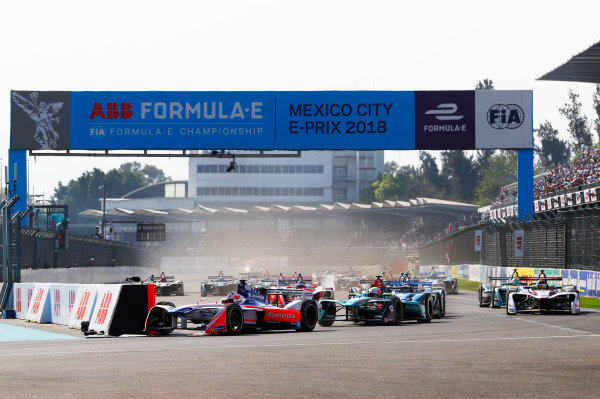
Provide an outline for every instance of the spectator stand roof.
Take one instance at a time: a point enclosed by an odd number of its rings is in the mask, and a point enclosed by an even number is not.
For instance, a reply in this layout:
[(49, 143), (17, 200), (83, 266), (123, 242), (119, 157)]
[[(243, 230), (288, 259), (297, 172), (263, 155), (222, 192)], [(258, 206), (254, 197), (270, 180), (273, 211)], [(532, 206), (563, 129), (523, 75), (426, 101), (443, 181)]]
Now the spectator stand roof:
[(542, 76), (537, 80), (564, 81), (568, 81), (592, 83), (600, 83), (600, 41), (590, 47), (586, 50), (574, 56), (567, 62)]
[[(408, 201), (393, 201), (375, 202), (368, 204), (354, 203), (350, 204), (338, 202), (331, 204), (322, 204), (318, 206), (296, 205), (253, 205), (245, 209), (229, 206), (224, 206), (217, 209), (199, 205), (194, 209), (188, 209), (178, 208), (170, 210), (141, 209), (131, 210), (116, 208), (107, 211), (107, 215), (122, 222), (155, 221), (184, 221), (203, 220), (209, 217), (220, 217), (243, 216), (252, 217), (261, 216), (284, 217), (337, 216), (365, 216), (406, 217), (433, 216), (447, 216), (453, 218), (463, 215), (469, 216), (478, 211), (476, 205), (430, 198), (419, 197)], [(82, 216), (96, 219), (102, 217), (102, 210), (88, 209), (78, 214)]]

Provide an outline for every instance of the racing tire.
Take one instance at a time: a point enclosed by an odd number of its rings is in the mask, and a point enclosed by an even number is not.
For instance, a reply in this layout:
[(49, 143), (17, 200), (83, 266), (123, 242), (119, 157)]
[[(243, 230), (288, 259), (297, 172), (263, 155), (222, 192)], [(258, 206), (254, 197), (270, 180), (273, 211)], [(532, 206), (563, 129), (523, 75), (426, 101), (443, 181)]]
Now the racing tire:
[(434, 311), (433, 314), (433, 318), (438, 319), (439, 319), (442, 317), (441, 312), (442, 312), (441, 295), (436, 295), (437, 301), (433, 301), (436, 302), (438, 302), (433, 306), (437, 307), (437, 312)]
[(226, 319), (227, 333), (230, 335), (238, 335), (242, 332), (244, 325), (244, 318), (243, 311), (240, 306), (236, 304), (233, 304), (227, 308), (226, 313)]
[(177, 291), (176, 295), (179, 296), (184, 296), (184, 286), (185, 285), (181, 284)]
[(318, 308), (316, 302), (313, 300), (307, 300), (302, 303), (300, 311), (301, 318), (300, 323), (300, 327), (296, 329), (299, 331), (306, 331), (306, 332), (314, 330), (318, 320)]
[(451, 294), (456, 295), (458, 295), (458, 286), (457, 281), (454, 281), (454, 284), (451, 291)]
[(495, 300), (495, 293), (496, 291), (494, 287), (492, 287), (491, 297), (490, 302), (490, 306), (491, 308), (495, 308), (496, 307)]
[(433, 309), (433, 302), (432, 297), (428, 295), (425, 301), (425, 309), (426, 315), (425, 319), (418, 319), (417, 322), (422, 323), (427, 323), (431, 322)]
[(440, 309), (440, 317), (445, 317), (446, 298), (446, 296), (445, 291), (443, 291), (441, 296)]
[(174, 303), (166, 301), (161, 301), (155, 304), (157, 305), (161, 305), (175, 307)]
[(394, 299), (394, 304), (395, 318), (393, 322), (391, 323), (394, 325), (399, 325), (402, 323), (403, 315), (403, 307), (402, 303), (398, 298)]
[(483, 289), (480, 285), (480, 287), (478, 291), (479, 307), (487, 307), (490, 305), (486, 304), (483, 304), (483, 297), (482, 293)]

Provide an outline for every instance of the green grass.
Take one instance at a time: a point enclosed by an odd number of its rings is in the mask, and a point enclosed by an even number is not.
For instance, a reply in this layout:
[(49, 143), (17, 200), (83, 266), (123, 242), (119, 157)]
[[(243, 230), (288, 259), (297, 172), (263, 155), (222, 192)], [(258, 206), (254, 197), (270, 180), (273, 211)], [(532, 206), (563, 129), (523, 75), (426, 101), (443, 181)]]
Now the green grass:
[(589, 308), (600, 308), (600, 298), (596, 298), (580, 297), (580, 307)]
[[(461, 290), (478, 291), (480, 284), (479, 282), (461, 279), (457, 279), (458, 283), (458, 289)], [(585, 308), (600, 308), (600, 298), (591, 298), (582, 296), (580, 299), (580, 307)]]
[(458, 289), (461, 290), (478, 291), (479, 288), (481, 283), (474, 281), (467, 280), (461, 279), (457, 279), (458, 285)]

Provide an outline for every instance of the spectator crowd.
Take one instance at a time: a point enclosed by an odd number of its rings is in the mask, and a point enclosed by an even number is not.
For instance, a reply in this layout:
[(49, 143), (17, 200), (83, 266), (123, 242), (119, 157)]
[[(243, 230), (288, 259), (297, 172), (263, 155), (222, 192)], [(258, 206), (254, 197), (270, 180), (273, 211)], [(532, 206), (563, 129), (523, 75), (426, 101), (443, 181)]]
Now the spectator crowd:
[[(592, 148), (587, 150), (583, 155), (575, 159), (567, 165), (560, 165), (550, 170), (534, 182), (534, 199), (544, 198), (563, 191), (574, 189), (581, 189), (585, 186), (600, 183), (600, 149), (596, 148)], [(517, 188), (509, 189), (503, 187), (498, 196), (493, 200), (491, 205), (495, 206), (513, 203), (517, 201)]]

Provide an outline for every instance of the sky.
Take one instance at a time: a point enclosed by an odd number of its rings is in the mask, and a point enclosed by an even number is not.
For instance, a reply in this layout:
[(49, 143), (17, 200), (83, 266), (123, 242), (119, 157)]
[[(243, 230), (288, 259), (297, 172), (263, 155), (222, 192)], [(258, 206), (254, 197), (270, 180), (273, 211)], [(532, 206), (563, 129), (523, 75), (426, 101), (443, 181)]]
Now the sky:
[[(101, 91), (228, 91), (347, 90), (472, 90), (480, 79), (492, 79), (496, 89), (534, 91), (534, 127), (548, 119), (566, 139), (566, 122), (557, 109), (566, 102), (569, 88), (579, 93), (586, 115), (593, 120), (592, 95), (596, 87), (592, 84), (535, 80), (600, 40), (597, 18), (600, 10), (599, 1), (460, 1), (249, 1), (133, 1), (35, 1), (4, 1), (0, 7), (0, 160), (2, 167), (8, 163), (11, 90)], [(106, 171), (132, 160), (157, 166), (174, 179), (188, 179), (187, 159), (135, 158), (29, 157), (29, 193), (51, 196), (60, 179), (64, 184), (96, 166)], [(386, 151), (385, 160), (417, 165), (417, 151)]]

